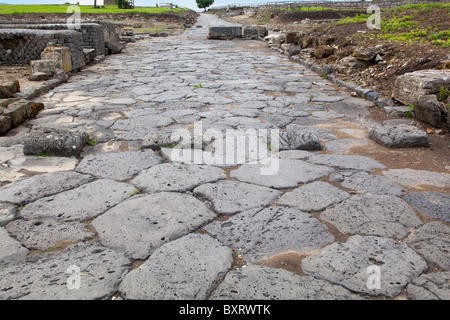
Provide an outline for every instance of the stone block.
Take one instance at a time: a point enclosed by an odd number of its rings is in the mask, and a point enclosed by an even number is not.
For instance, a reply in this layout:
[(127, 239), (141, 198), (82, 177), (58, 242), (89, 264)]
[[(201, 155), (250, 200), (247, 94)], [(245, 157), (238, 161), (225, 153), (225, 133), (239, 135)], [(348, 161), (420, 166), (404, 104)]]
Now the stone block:
[(38, 128), (31, 131), (29, 136), (24, 140), (24, 155), (39, 155), (45, 153), (55, 156), (69, 157), (72, 156), (79, 156), (82, 149), (86, 144), (88, 139), (88, 135), (87, 133), (72, 129), (54, 128)]
[(243, 30), (243, 36), (245, 39), (256, 38), (260, 37), (263, 38), (267, 36), (268, 34), (268, 29), (264, 26), (245, 26)]
[(0, 116), (0, 134), (2, 134), (6, 132), (12, 128), (11, 118), (7, 116)]
[(222, 40), (229, 40), (242, 37), (242, 27), (240, 26), (216, 26), (212, 27), (209, 27), (209, 30), (207, 38), (209, 39)]

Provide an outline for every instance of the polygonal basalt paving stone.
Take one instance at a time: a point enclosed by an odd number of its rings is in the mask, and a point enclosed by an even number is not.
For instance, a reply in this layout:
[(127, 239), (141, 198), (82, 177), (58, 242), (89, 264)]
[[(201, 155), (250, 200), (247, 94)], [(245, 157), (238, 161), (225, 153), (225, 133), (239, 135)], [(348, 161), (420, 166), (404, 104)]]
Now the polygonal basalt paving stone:
[(18, 211), (18, 207), (15, 205), (7, 203), (1, 202), (0, 203), (0, 227), (4, 226), (10, 222), (11, 221), (15, 219)]
[(419, 277), (407, 285), (406, 289), (408, 299), (417, 300), (450, 300), (450, 272), (445, 272), (424, 274)]
[(439, 219), (450, 223), (450, 195), (445, 193), (435, 192), (414, 192), (404, 196), (405, 200), (423, 213), (434, 219)]
[(357, 172), (353, 174), (345, 177), (341, 185), (344, 187), (349, 188), (355, 190), (359, 193), (363, 193), (380, 194), (400, 196), (404, 193), (404, 189), (395, 182), (386, 177), (377, 175), (372, 175), (365, 172)]
[(182, 299), (192, 300), (197, 299), (203, 300), (208, 298), (209, 294), (233, 264), (232, 251), (207, 235), (190, 234), (164, 245), (154, 252), (146, 262), (138, 268), (131, 271), (124, 279), (119, 288), (124, 298), (129, 299), (175, 300)]
[(53, 172), (22, 179), (7, 185), (0, 189), (0, 201), (10, 202), (16, 204), (25, 204), (47, 196), (53, 195), (70, 189), (75, 188), (92, 180), (93, 176), (72, 172)]
[(102, 243), (107, 246), (123, 252), (134, 259), (142, 259), (146, 258), (162, 245), (178, 238), (200, 227), (216, 218), (215, 214), (202, 202), (190, 195), (171, 192), (164, 192), (148, 195), (136, 196), (116, 206), (94, 220), (91, 224), (96, 230)]
[(31, 250), (39, 250), (44, 251), (55, 246), (56, 244), (64, 241), (71, 242), (76, 242), (95, 237), (95, 233), (87, 230), (85, 225), (78, 222), (64, 222), (52, 219), (36, 219), (30, 220), (18, 219), (11, 222), (6, 226), (6, 230), (26, 247)]
[(430, 185), (435, 187), (450, 188), (450, 174), (443, 173), (424, 170), (417, 170), (407, 168), (403, 169), (390, 169), (382, 172), (385, 176), (393, 180), (402, 185), (410, 186), (419, 189), (425, 188)]
[(202, 165), (193, 165), (169, 163), (158, 165), (143, 171), (135, 178), (130, 182), (140, 189), (148, 192), (171, 191), (177, 191), (179, 192), (191, 190), (201, 184), (218, 181), (227, 178), (223, 170), (217, 167)]
[(437, 221), (433, 221), (422, 226), (413, 232), (412, 236), (405, 240), (406, 243), (423, 257), (431, 266), (446, 270), (450, 270), (450, 227)]
[(316, 279), (308, 276), (299, 276), (289, 271), (250, 264), (237, 270), (230, 271), (211, 297), (212, 300), (361, 300), (359, 296), (342, 287), (323, 280)]
[(423, 224), (413, 209), (404, 201), (394, 196), (382, 195), (374, 195), (368, 194), (363, 196), (353, 196), (332, 208), (327, 209), (320, 214), (320, 219), (330, 223), (337, 227), (339, 231), (345, 234), (352, 234), (373, 235), (385, 237), (393, 237), (399, 239), (405, 238), (410, 232), (409, 228), (416, 228)]
[(279, 191), (264, 187), (246, 183), (233, 181), (217, 181), (219, 182), (205, 184), (195, 188), (194, 193), (196, 196), (208, 199), (213, 203), (215, 210), (219, 213), (229, 215), (255, 208), (261, 208), (275, 201), (282, 193)]
[(12, 238), (5, 229), (0, 227), (0, 265), (21, 262), (25, 260), (25, 258), (29, 251), (24, 247), (20, 243), (20, 242)]
[[(331, 168), (312, 164), (301, 160), (270, 158), (266, 165), (265, 160), (258, 162), (258, 164), (250, 163), (244, 164), (238, 169), (231, 171), (231, 176), (241, 181), (274, 188), (290, 188), (298, 186), (299, 183), (307, 183), (318, 179), (335, 171)], [(263, 174), (265, 169), (267, 173)]]
[(137, 174), (143, 170), (155, 165), (162, 163), (162, 158), (152, 150), (144, 150), (142, 151), (136, 151), (99, 154), (93, 154), (84, 158), (77, 167), (76, 171), (83, 173), (88, 173), (97, 177), (111, 179), (121, 181), (131, 177)]
[(336, 167), (340, 169), (343, 169), (352, 170), (350, 169), (366, 171), (370, 172), (373, 168), (385, 168), (385, 166), (374, 160), (370, 158), (362, 156), (344, 155), (321, 154), (310, 157), (308, 161), (313, 163), (331, 166), (332, 167)]
[(340, 202), (350, 197), (350, 194), (328, 183), (320, 181), (316, 181), (302, 186), (284, 194), (277, 203), (281, 205), (296, 207), (301, 210), (308, 211), (320, 211), (332, 205)]
[(267, 259), (275, 255), (289, 251), (293, 251), (302, 253), (311, 251), (332, 242), (334, 238), (328, 231), (327, 227), (310, 215), (295, 208), (274, 207), (270, 207), (262, 210), (251, 210), (237, 214), (224, 222), (220, 221), (214, 222), (206, 226), (205, 230), (222, 242), (231, 247), (238, 249), (243, 254), (246, 261), (255, 262)]
[(42, 198), (28, 205), (20, 211), (20, 216), (26, 219), (43, 218), (52, 218), (63, 221), (84, 221), (98, 216), (117, 204), (130, 197), (136, 190), (134, 186), (107, 179), (101, 179), (81, 186), (77, 188), (57, 194), (53, 196)]
[(62, 252), (54, 252), (36, 255), (27, 262), (8, 266), (0, 270), (0, 299), (53, 300), (92, 300), (110, 297), (117, 289), (120, 282), (128, 270), (129, 261), (123, 255), (104, 247), (97, 243), (79, 243), (71, 246)]
[[(343, 286), (353, 292), (357, 292), (374, 296), (382, 296), (392, 298), (401, 293), (404, 287), (423, 272), (427, 267), (426, 262), (413, 250), (403, 243), (398, 242), (392, 239), (370, 236), (363, 236), (358, 235), (350, 237), (345, 243), (334, 243), (322, 249), (316, 254), (305, 258), (302, 262), (302, 268), (307, 274), (320, 279), (324, 279)], [(379, 279), (379, 286), (376, 284)]]

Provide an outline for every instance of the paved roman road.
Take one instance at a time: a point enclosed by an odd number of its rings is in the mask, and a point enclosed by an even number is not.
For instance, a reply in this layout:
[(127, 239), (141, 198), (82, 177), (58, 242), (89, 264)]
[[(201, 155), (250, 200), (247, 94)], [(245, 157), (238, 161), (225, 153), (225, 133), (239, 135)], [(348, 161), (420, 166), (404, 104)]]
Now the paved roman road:
[[(0, 139), (2, 169), (0, 195), (0, 299), (282, 299), (370, 299), (374, 297), (420, 299), (449, 299), (449, 174), (391, 167), (356, 150), (387, 150), (368, 139), (370, 102), (354, 97), (348, 92), (257, 41), (214, 41), (206, 39), (207, 26), (225, 23), (214, 16), (201, 15), (196, 25), (179, 36), (141, 40), (128, 45), (124, 53), (107, 57), (103, 62), (86, 68), (41, 98), (46, 107), (37, 117)], [(90, 133), (91, 144), (84, 147), (80, 158), (34, 157), (22, 155), (22, 142), (33, 127), (75, 128)], [(419, 189), (425, 184), (435, 189)]]

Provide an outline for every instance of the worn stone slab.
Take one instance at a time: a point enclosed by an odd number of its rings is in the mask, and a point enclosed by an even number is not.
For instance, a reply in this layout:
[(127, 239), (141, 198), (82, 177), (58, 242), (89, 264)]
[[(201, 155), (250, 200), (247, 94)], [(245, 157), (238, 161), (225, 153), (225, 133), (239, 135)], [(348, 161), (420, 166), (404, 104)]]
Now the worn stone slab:
[(356, 190), (359, 193), (384, 194), (387, 195), (401, 196), (405, 190), (395, 182), (383, 176), (369, 174), (366, 172), (360, 171), (362, 172), (357, 172), (345, 177), (341, 185), (344, 187)]
[(424, 274), (419, 277), (408, 284), (406, 288), (407, 298), (413, 300), (450, 300), (450, 272), (449, 271), (445, 272)]
[[(371, 295), (392, 298), (400, 294), (405, 286), (420, 275), (427, 267), (426, 262), (413, 250), (403, 243), (391, 239), (373, 236), (366, 236), (354, 235), (343, 243), (336, 242), (322, 249), (316, 254), (305, 258), (302, 262), (302, 268), (307, 274), (317, 278), (327, 280), (344, 287), (352, 291)], [(378, 289), (374, 280), (378, 267), (380, 284)]]
[(302, 253), (312, 251), (322, 246), (332, 242), (334, 238), (328, 231), (327, 227), (310, 215), (295, 208), (275, 207), (270, 207), (262, 210), (255, 210), (244, 212), (237, 214), (225, 221), (218, 221), (207, 225), (204, 229), (214, 237), (228, 246), (234, 248), (244, 255), (245, 261), (252, 262), (256, 262), (268, 259), (275, 255), (289, 251), (293, 251)]
[(35, 173), (44, 173), (64, 171), (70, 171), (75, 169), (79, 162), (79, 160), (73, 157), (40, 156), (25, 156), (12, 159), (8, 162), (11, 168), (19, 170), (24, 170)]
[(318, 128), (314, 126), (310, 126), (297, 124), (291, 124), (286, 127), (286, 131), (290, 131), (299, 133), (304, 134), (310, 134), (317, 137), (318, 139), (323, 140), (331, 140), (336, 139), (336, 137), (331, 129), (323, 128)]
[(320, 211), (332, 205), (340, 202), (350, 197), (350, 194), (328, 183), (320, 181), (316, 181), (297, 188), (290, 192), (285, 193), (279, 200), (277, 203), (281, 205), (285, 205), (298, 208), (298, 209), (309, 212), (312, 211)]
[(366, 171), (370, 172), (372, 169), (379, 168), (385, 168), (384, 165), (370, 158), (362, 156), (346, 155), (322, 154), (318, 154), (320, 155), (315, 155), (309, 158), (308, 161), (313, 163), (331, 166), (332, 167), (336, 167), (340, 169), (343, 169), (352, 170), (350, 169)]
[(303, 150), (316, 151), (323, 150), (319, 140), (316, 135), (310, 132), (304, 133), (297, 131), (291, 130), (280, 132), (278, 136), (279, 140), (279, 150)]
[(8, 233), (7, 230), (0, 226), (0, 265), (5, 265), (17, 263), (25, 261), (26, 255), (30, 252), (26, 248), (22, 246), (20, 242), (11, 237)]
[(213, 300), (357, 300), (361, 299), (358, 295), (354, 294), (342, 287), (327, 281), (318, 279), (308, 276), (299, 276), (289, 271), (251, 264), (249, 264), (244, 267), (229, 272), (223, 281), (217, 288), (211, 298)]
[(34, 155), (49, 154), (53, 156), (69, 157), (73, 156), (78, 157), (87, 142), (89, 137), (87, 133), (77, 129), (55, 128), (39, 127), (41, 128), (36, 128), (31, 131), (29, 136), (25, 139), (24, 144), (23, 151), (25, 155)]
[(376, 127), (369, 130), (369, 138), (377, 143), (389, 148), (423, 147), (428, 147), (430, 142), (428, 136), (426, 132), (416, 127), (409, 125), (404, 125), (401, 124), (397, 125), (388, 125), (380, 127)]
[(195, 234), (189, 234), (164, 245), (154, 252), (146, 262), (126, 275), (119, 288), (124, 299), (141, 300), (205, 300), (217, 284), (233, 264), (232, 251), (207, 235)]
[(223, 170), (217, 167), (202, 165), (194, 165), (170, 163), (157, 165), (143, 171), (135, 178), (130, 182), (140, 189), (149, 192), (172, 191), (182, 192), (191, 190), (201, 184), (215, 182), (227, 178)]
[(28, 205), (20, 211), (20, 216), (26, 219), (48, 218), (52, 218), (63, 221), (84, 221), (96, 217), (129, 197), (135, 192), (135, 187), (131, 185), (107, 179), (101, 179), (83, 185), (77, 188), (40, 199)]
[(415, 192), (405, 195), (404, 198), (406, 201), (425, 214), (432, 218), (442, 220), (446, 222), (450, 222), (450, 195), (446, 193), (427, 191), (429, 192)]
[(9, 223), (11, 221), (15, 219), (17, 214), (18, 209), (17, 206), (9, 203), (0, 202), (0, 227), (2, 227)]
[(69, 171), (70, 172), (55, 172), (47, 173), (19, 180), (0, 188), (0, 201), (2, 201), (17, 204), (25, 204), (47, 196), (50, 196), (60, 192), (75, 188), (92, 180), (92, 176)]
[(178, 139), (174, 139), (174, 135), (170, 132), (158, 131), (154, 131), (156, 132), (151, 132), (146, 135), (143, 139), (142, 146), (143, 149), (149, 149), (156, 150), (166, 146), (179, 144), (180, 140)]
[(406, 243), (417, 252), (432, 266), (444, 270), (450, 270), (450, 227), (436, 221), (433, 221), (422, 226), (413, 232), (412, 236), (405, 240)]
[(302, 150), (287, 150), (285, 151), (280, 151), (279, 153), (279, 157), (283, 159), (283, 158), (290, 159), (303, 159), (308, 158), (316, 153), (314, 153), (314, 152)]
[(383, 195), (374, 195), (368, 194), (363, 196), (353, 196), (334, 207), (326, 210), (320, 215), (320, 219), (335, 225), (343, 234), (354, 234), (371, 235), (401, 239), (405, 238), (410, 232), (409, 228), (416, 228), (423, 224), (415, 212), (406, 202), (395, 196)]
[(87, 230), (85, 225), (78, 222), (63, 222), (52, 219), (34, 219), (30, 220), (18, 219), (11, 222), (5, 227), (7, 231), (25, 247), (31, 250), (38, 250), (45, 251), (53, 247), (60, 242), (76, 242), (95, 237), (95, 233)]
[(261, 208), (275, 201), (282, 193), (279, 191), (264, 187), (246, 183), (233, 181), (219, 181), (215, 183), (204, 184), (194, 189), (194, 194), (199, 197), (205, 198), (211, 201), (214, 207), (215, 211), (224, 214), (229, 215), (255, 208)]
[[(270, 158), (271, 162), (267, 165), (265, 161), (261, 161), (257, 163), (247, 163), (243, 165), (238, 169), (231, 171), (231, 176), (241, 181), (278, 189), (281, 188), (290, 188), (298, 186), (299, 183), (307, 183), (318, 179), (333, 172), (334, 170), (328, 167), (315, 165), (301, 160), (291, 159), (276, 159)], [(263, 174), (265, 168), (271, 168), (271, 171), (267, 170), (267, 174)]]
[(192, 231), (213, 220), (216, 216), (204, 203), (190, 195), (170, 192), (163, 192), (149, 195), (137, 196), (116, 206), (94, 220), (91, 224), (96, 230), (102, 243), (126, 254), (134, 259), (145, 259), (162, 245), (178, 238)]
[(435, 187), (450, 188), (450, 174), (430, 171), (426, 170), (415, 170), (407, 168), (403, 169), (390, 169), (382, 172), (385, 176), (393, 180), (402, 185), (409, 186), (419, 189), (425, 188), (430, 185)]
[[(118, 285), (128, 270), (130, 261), (121, 254), (93, 242), (73, 244), (63, 252), (54, 252), (32, 256), (32, 260), (21, 264), (10, 265), (0, 270), (0, 299), (51, 300), (92, 300), (108, 298), (117, 291)], [(76, 277), (75, 271), (80, 271), (79, 289), (77, 289), (75, 281)]]
[(155, 165), (160, 164), (162, 161), (161, 157), (152, 150), (144, 150), (140, 151), (116, 152), (101, 154), (94, 154), (86, 156), (79, 164), (76, 169), (78, 172), (91, 174), (97, 177), (111, 179), (121, 181), (131, 177), (137, 174), (143, 170)]
[(325, 143), (324, 145), (327, 150), (336, 153), (343, 154), (347, 153), (354, 147), (364, 146), (366, 145), (373, 144), (373, 142), (367, 139), (356, 139), (351, 138), (347, 139), (344, 139), (332, 140)]

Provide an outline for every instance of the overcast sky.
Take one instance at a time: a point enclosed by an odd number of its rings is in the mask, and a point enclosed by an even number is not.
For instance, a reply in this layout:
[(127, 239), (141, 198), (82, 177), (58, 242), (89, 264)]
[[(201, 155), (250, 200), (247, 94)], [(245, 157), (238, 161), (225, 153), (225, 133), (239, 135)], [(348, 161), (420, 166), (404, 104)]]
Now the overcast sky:
[[(78, 2), (82, 5), (88, 5), (93, 4), (94, 0), (0, 0), (0, 2), (11, 4), (62, 4), (66, 2), (74, 3)], [(176, 4), (180, 6), (190, 8), (194, 10), (198, 10), (195, 0), (135, 0), (135, 6), (154, 6), (158, 3), (164, 3), (168, 2)], [(276, 2), (276, 0), (215, 0), (213, 7), (214, 6), (221, 6), (230, 4), (235, 3), (255, 3)], [(104, 0), (97, 0), (97, 5), (102, 5)]]

